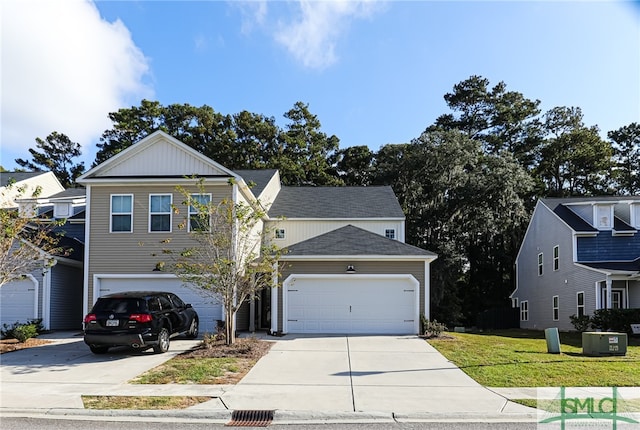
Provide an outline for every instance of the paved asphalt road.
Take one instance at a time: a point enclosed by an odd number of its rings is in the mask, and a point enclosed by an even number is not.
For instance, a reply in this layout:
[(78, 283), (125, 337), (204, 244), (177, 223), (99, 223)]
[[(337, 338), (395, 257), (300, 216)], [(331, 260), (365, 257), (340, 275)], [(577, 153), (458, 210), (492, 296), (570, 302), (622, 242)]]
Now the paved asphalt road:
[[(235, 427), (226, 427), (222, 424), (198, 423), (179, 423), (137, 422), (133, 425), (129, 422), (95, 421), (84, 421), (80, 422), (73, 420), (54, 420), (23, 418), (9, 418), (5, 417), (0, 420), (0, 427), (4, 430), (78, 430), (80, 423), (83, 428), (94, 430), (130, 430), (134, 428), (138, 430), (154, 429), (161, 430), (197, 430), (230, 429)], [(332, 430), (336, 429), (359, 430), (486, 430), (536, 430), (536, 423), (423, 423), (402, 423), (392, 424), (388, 423), (374, 424), (324, 424), (306, 425), (302, 424), (290, 425), (269, 425), (267, 429), (282, 430)]]

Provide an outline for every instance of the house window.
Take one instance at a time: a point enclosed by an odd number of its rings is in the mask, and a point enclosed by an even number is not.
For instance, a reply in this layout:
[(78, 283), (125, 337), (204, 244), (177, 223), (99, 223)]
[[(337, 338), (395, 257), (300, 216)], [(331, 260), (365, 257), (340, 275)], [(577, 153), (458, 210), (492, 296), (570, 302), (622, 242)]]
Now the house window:
[(211, 194), (192, 194), (190, 197), (192, 202), (189, 206), (189, 231), (206, 231), (210, 230), (210, 223), (209, 206), (211, 202)]
[(167, 194), (165, 195), (150, 195), (149, 212), (149, 231), (154, 232), (171, 232), (172, 194)]
[(577, 295), (577, 317), (581, 317), (585, 315), (585, 313), (584, 292), (578, 292)]
[(523, 321), (528, 321), (529, 319), (528, 306), (528, 301), (521, 301), (520, 304), (520, 320)]
[(631, 207), (631, 218), (632, 224), (635, 228), (639, 228), (640, 230), (640, 204), (632, 204)]
[(553, 269), (554, 271), (558, 271), (559, 269), (559, 247), (558, 245), (553, 248)]
[(275, 238), (278, 239), (285, 239), (285, 229), (276, 229), (275, 232)]
[(559, 296), (555, 295), (557, 296), (553, 296), (552, 301), (553, 315), (553, 319), (554, 321), (558, 321), (559, 319)]
[(539, 253), (538, 256), (538, 275), (541, 276), (543, 275), (543, 253)]
[(394, 239), (396, 238), (395, 229), (385, 229), (385, 237), (389, 239)]
[(601, 230), (608, 230), (612, 228), (613, 216), (613, 205), (596, 205), (595, 210), (596, 227)]
[(132, 232), (132, 220), (133, 212), (132, 207), (133, 195), (111, 195), (111, 227), (110, 232)]

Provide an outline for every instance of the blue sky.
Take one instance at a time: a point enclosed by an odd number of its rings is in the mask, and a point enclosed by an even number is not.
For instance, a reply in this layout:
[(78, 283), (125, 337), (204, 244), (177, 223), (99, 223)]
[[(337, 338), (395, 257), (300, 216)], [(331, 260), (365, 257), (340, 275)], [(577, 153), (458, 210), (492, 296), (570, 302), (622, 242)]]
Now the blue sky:
[(598, 125), (603, 133), (640, 120), (640, 2), (540, 1), (252, 1), (248, 2), (198, 1), (5, 0), (2, 4), (2, 67), (1, 166), (13, 168), (16, 157), (29, 158), (28, 148), (35, 147), (35, 139), (58, 130), (83, 145), (83, 160), (88, 167), (93, 160), (99, 136), (110, 124), (107, 113), (137, 104), (144, 98), (169, 103), (207, 104), (224, 114), (246, 110), (274, 117), (281, 126), (287, 123), (282, 116), (297, 101), (309, 102), (310, 111), (318, 116), (324, 133), (339, 136), (342, 147), (365, 144), (376, 151), (382, 144), (410, 142), (440, 115), (448, 112), (442, 96), (456, 84), (474, 74), (488, 78), (492, 85), (504, 80), (508, 89), (521, 92), (528, 98), (541, 100), (543, 112), (555, 106), (581, 106), (587, 125)]

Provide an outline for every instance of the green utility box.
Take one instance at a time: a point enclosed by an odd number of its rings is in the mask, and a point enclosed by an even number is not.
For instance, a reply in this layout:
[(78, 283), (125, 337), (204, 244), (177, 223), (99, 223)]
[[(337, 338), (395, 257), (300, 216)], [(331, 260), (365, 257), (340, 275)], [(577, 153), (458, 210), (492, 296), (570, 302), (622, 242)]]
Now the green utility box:
[(613, 355), (622, 356), (626, 355), (628, 341), (626, 333), (606, 332), (582, 332), (582, 339), (583, 355), (594, 356), (611, 356)]

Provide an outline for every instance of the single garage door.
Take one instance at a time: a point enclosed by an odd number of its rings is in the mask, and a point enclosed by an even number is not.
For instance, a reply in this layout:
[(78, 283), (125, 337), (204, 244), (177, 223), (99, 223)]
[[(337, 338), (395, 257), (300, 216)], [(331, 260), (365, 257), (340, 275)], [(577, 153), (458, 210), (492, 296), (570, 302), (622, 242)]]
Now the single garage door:
[(358, 275), (334, 276), (328, 275), (315, 277), (308, 275), (291, 276), (285, 283), (286, 314), (284, 316), (284, 331), (290, 333), (311, 333), (386, 334), (418, 334), (418, 296), (418, 282), (412, 276), (392, 277)]
[(115, 278), (103, 277), (99, 279), (99, 296), (126, 291), (164, 291), (176, 293), (185, 303), (191, 304), (198, 314), (200, 323), (200, 333), (215, 333), (216, 324), (218, 320), (222, 319), (222, 307), (213, 298), (204, 296), (193, 290), (182, 285), (181, 281), (174, 278)]
[(26, 279), (8, 283), (0, 287), (0, 326), (5, 324), (11, 325), (17, 321), (23, 323), (36, 317), (36, 296), (37, 292), (36, 285), (32, 279)]

